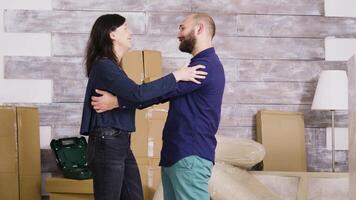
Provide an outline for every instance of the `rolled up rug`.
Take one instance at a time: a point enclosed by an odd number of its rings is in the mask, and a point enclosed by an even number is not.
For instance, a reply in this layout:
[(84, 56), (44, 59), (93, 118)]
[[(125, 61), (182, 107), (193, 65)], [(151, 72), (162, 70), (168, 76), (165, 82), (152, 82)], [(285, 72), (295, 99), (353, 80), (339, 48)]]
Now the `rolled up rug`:
[(235, 166), (246, 169), (249, 169), (264, 159), (266, 153), (265, 149), (261, 144), (250, 139), (239, 138), (235, 138), (217, 135), (217, 141), (216, 156), (215, 154), (216, 161), (220, 161)]
[(209, 190), (211, 197), (211, 199), (216, 200), (280, 200), (282, 199), (275, 194), (264, 185), (256, 178), (245, 170), (225, 163), (216, 163), (213, 169), (212, 176), (209, 183)]

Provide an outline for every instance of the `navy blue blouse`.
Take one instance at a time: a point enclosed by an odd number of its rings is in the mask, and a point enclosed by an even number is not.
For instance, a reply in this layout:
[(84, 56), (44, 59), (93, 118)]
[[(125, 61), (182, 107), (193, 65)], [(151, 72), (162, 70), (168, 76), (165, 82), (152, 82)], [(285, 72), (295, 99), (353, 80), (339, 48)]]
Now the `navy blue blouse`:
[(128, 77), (122, 69), (109, 59), (103, 58), (95, 62), (92, 67), (87, 85), (83, 108), (82, 120), (81, 124), (80, 133), (83, 135), (88, 135), (90, 131), (97, 127), (107, 127), (119, 129), (130, 132), (135, 132), (135, 108), (118, 108), (101, 113), (96, 113), (91, 104), (91, 96), (98, 96), (94, 89), (104, 90), (109, 92), (121, 99), (133, 102), (144, 102), (163, 95), (176, 89), (177, 84), (174, 75), (170, 74), (150, 83), (138, 85)]

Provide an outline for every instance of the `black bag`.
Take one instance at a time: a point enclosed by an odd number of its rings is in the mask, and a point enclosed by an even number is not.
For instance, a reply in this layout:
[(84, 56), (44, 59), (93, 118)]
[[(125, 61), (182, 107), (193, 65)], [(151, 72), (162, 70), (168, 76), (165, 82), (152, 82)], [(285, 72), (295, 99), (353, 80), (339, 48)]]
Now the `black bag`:
[(73, 138), (53, 139), (50, 144), (51, 148), (55, 155), (56, 159), (58, 165), (62, 171), (65, 178), (76, 179), (80, 180), (92, 178), (92, 174), (88, 167), (86, 155), (87, 147), (87, 143), (84, 137), (77, 138), (79, 137), (71, 137)]

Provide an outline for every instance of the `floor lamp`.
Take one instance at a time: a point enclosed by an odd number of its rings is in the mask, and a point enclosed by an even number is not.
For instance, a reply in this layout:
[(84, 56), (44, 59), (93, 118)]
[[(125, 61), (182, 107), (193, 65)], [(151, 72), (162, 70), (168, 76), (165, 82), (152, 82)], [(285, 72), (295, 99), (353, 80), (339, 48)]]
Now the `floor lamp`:
[(326, 110), (331, 111), (331, 115), (332, 119), (331, 118), (332, 128), (332, 171), (335, 172), (335, 110), (348, 110), (348, 81), (346, 71), (340, 70), (324, 70), (320, 75), (319, 79), (315, 93), (311, 109), (314, 110)]

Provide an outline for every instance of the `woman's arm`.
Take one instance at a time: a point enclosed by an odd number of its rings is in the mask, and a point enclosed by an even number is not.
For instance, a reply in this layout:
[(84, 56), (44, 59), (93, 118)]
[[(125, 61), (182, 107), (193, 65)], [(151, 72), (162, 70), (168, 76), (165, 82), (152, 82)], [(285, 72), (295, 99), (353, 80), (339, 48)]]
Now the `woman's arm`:
[(121, 98), (121, 99), (106, 91), (98, 90), (97, 88), (96, 92), (101, 96), (92, 96), (91, 99), (91, 104), (98, 114), (99, 113), (114, 109), (143, 109), (148, 107), (154, 104), (162, 103), (159, 97), (145, 102), (135, 103)]
[(98, 63), (93, 72), (96, 76), (98, 89), (106, 90), (111, 93), (115, 95), (136, 103), (143, 102), (163, 95), (171, 91), (175, 90), (176, 86), (176, 82), (181, 81), (190, 81), (198, 83), (197, 78), (205, 78), (206, 72), (197, 70), (205, 67), (201, 65), (193, 67), (189, 67), (183, 68), (172, 73), (159, 79), (146, 84), (138, 85), (133, 81), (121, 70), (112, 62), (109, 60), (105, 60)]

